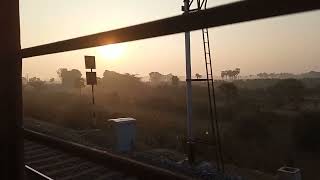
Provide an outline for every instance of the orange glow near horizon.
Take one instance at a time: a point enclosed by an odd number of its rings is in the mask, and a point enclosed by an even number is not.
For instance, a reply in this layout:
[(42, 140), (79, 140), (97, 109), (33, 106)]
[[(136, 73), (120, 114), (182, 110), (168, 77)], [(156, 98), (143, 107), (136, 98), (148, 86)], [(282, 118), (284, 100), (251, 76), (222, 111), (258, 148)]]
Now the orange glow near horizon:
[(115, 61), (119, 59), (120, 57), (124, 55), (126, 47), (122, 44), (111, 44), (113, 45), (108, 45), (99, 47), (97, 50), (99, 55), (103, 57), (105, 60), (110, 61)]

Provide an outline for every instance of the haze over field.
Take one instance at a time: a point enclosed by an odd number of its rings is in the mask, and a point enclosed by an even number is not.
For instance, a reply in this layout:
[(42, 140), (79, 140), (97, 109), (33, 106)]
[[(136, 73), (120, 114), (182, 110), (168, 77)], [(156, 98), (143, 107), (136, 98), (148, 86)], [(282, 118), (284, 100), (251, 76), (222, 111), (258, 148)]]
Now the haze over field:
[[(23, 80), (24, 123), (27, 127), (65, 139), (109, 149), (112, 148), (113, 137), (112, 132), (108, 127), (108, 119), (123, 117), (132, 117), (137, 119), (137, 136), (135, 140), (135, 152), (146, 155), (146, 152), (156, 152), (159, 148), (166, 152), (173, 152), (183, 158), (186, 148), (184, 139), (185, 135), (186, 105), (185, 82), (179, 81), (178, 77), (171, 75), (163, 75), (158, 72), (150, 73), (149, 82), (143, 82), (133, 74), (123, 74), (106, 70), (98, 80), (95, 88), (95, 105), (92, 106), (91, 87), (85, 85), (85, 81), (81, 76), (81, 71), (62, 68), (57, 71), (60, 78), (47, 81), (34, 77)], [(293, 166), (303, 169), (303, 180), (320, 179), (316, 169), (320, 158), (320, 146), (319, 139), (320, 125), (319, 121), (320, 115), (320, 72), (311, 72), (298, 75), (258, 73), (257, 79), (242, 80), (230, 77), (215, 81), (217, 109), (225, 164), (241, 168), (251, 169), (251, 174), (259, 174), (259, 179), (250, 175), (250, 179), (242, 170), (236, 173), (248, 180), (276, 180), (273, 176), (278, 168), (284, 165)], [(214, 142), (209, 116), (207, 86), (207, 82), (198, 82), (193, 84), (193, 130), (195, 139), (206, 142)], [(212, 163), (216, 162), (215, 149), (205, 144), (196, 143), (195, 154), (198, 161), (204, 160)], [(96, 123), (94, 127), (101, 130), (94, 132), (89, 130), (93, 123), (92, 110), (96, 115)], [(166, 156), (156, 155), (163, 163)], [(53, 131), (52, 126), (57, 126), (64, 129)], [(260, 178), (264, 174), (269, 174), (271, 178)], [(85, 135), (80, 133), (87, 130), (91, 133)], [(142, 161), (151, 162), (144, 159), (138, 159)], [(78, 131), (80, 137), (75, 136)]]
[[(210, 29), (211, 41), (214, 48), (214, 65), (215, 75), (219, 76), (220, 71), (240, 67), (242, 75), (256, 74), (260, 72), (279, 72), (300, 73), (310, 71), (320, 71), (318, 64), (320, 56), (319, 46), (320, 38), (318, 34), (320, 30), (319, 11), (301, 14), (233, 25), (218, 28)], [(146, 1), (148, 0), (126, 1), (94, 0), (90, 1), (80, 0), (71, 0), (67, 1), (59, 0), (54, 1), (30, 0), (21, 2), (21, 22), (22, 44), (24, 48), (99, 32), (181, 14), (182, 0)], [(182, 34), (116, 45), (111, 48), (96, 48), (25, 59), (23, 66), (24, 75), (28, 73), (30, 77), (35, 76), (47, 79), (56, 76), (56, 69), (63, 67), (80, 69), (84, 75), (84, 64), (83, 55), (97, 55), (97, 68), (98, 76), (102, 76), (105, 69), (111, 70), (123, 73), (127, 72), (144, 76), (153, 71), (159, 71), (167, 74), (173, 72), (179, 76), (184, 76), (184, 38)], [(192, 32), (192, 49), (193, 73), (204, 74), (204, 70), (201, 32)], [(208, 2), (210, 7), (230, 2), (226, 0), (213, 0)]]
[[(303, 180), (320, 179), (317, 171), (320, 158), (320, 68), (319, 64), (320, 56), (320, 11), (314, 11), (209, 29), (211, 52), (213, 59), (213, 75), (207, 62), (207, 73), (205, 68), (202, 31), (191, 32), (191, 45), (192, 77), (186, 80), (185, 69), (185, 37), (183, 33), (179, 34), (119, 44), (23, 59), (22, 89), (23, 111), (23, 124), (25, 128), (40, 132), (69, 141), (108, 151), (146, 163), (194, 177), (220, 177), (220, 175), (235, 175), (248, 180), (276, 180), (279, 167), (292, 167), (301, 169)], [(49, 43), (116, 29), (182, 14), (181, 9), (184, 0), (136, 1), (86, 0), (29, 0), (20, 2), (20, 7), (22, 48), (26, 48)], [(131, 117), (130, 121), (132, 132), (127, 142), (128, 147), (126, 152), (119, 148), (123, 141), (116, 118)], [(208, 6), (212, 7), (234, 2), (236, 0), (208, 0)], [(86, 66), (93, 63), (94, 55), (97, 69), (86, 73), (84, 55), (90, 55), (86, 59)], [(16, 95), (7, 93), (18, 100), (21, 95), (16, 90)], [(127, 137), (130, 130), (126, 129), (123, 137)], [(265, 5), (264, 0), (253, 2)], [(5, 104), (16, 105), (16, 100)], [(196, 159), (192, 163), (192, 153)]]

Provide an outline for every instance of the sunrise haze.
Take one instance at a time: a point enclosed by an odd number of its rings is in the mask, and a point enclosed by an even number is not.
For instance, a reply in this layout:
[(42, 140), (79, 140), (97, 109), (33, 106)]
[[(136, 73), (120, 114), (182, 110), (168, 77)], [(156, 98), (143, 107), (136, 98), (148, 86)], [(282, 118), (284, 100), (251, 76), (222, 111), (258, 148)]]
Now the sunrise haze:
[[(300, 14), (219, 27), (210, 29), (210, 39), (213, 49), (215, 75), (219, 75), (222, 70), (228, 69), (241, 68), (241, 75), (256, 74), (260, 72), (282, 72), (299, 73), (313, 70), (320, 71), (318, 64), (320, 56), (319, 46), (320, 40), (319, 32), (320, 30), (319, 11)], [(20, 1), (22, 47), (24, 48), (100, 32), (128, 26), (159, 19), (181, 14), (182, 1), (178, 0), (146, 1), (148, 0), (126, 1), (94, 0), (89, 1), (81, 0), (59, 0), (53, 1), (43, 0)], [(124, 73), (138, 74), (145, 77), (149, 72), (156, 71), (166, 74), (171, 73), (181, 76), (185, 75), (184, 46), (184, 38), (183, 34), (162, 37), (120, 44), (112, 47), (94, 48), (24, 59), (23, 74), (48, 79), (52, 77), (57, 78), (57, 69), (61, 68), (78, 69), (84, 73), (84, 55), (95, 55), (97, 59), (97, 72), (100, 77), (106, 69)], [(204, 74), (202, 35), (198, 30), (191, 34), (193, 74), (198, 73)], [(208, 5), (210, 7), (232, 2), (224, 0), (211, 0)]]

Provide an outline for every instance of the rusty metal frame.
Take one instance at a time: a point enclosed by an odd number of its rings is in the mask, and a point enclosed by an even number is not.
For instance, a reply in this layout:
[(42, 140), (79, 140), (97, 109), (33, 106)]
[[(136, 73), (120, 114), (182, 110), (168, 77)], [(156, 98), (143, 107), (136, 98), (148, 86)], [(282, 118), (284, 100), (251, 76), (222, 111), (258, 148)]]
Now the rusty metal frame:
[(2, 25), (0, 31), (0, 58), (2, 70), (0, 73), (3, 78), (2, 85), (0, 89), (0, 97), (2, 101), (0, 105), (1, 121), (1, 146), (0, 150), (1, 154), (1, 165), (5, 168), (1, 168), (1, 179), (23, 179), (24, 174), (23, 169), (23, 161), (22, 116), (22, 101), (21, 86), (22, 58), (26, 58), (87, 48), (151, 38), (184, 32), (198, 30), (204, 28), (216, 27), (278, 16), (315, 10), (320, 10), (320, 0), (249, 0), (237, 2), (208, 9), (204, 11), (159, 20), (119, 29), (62, 41), (47, 44), (23, 49), (21, 51), (20, 42), (19, 0), (0, 0), (0, 24)]
[(94, 47), (111, 44), (120, 43), (151, 38), (157, 37), (190, 31), (199, 30), (203, 28), (219, 27), (220, 26), (262, 19), (278, 16), (320, 9), (320, 0), (246, 0), (211, 8), (203, 11), (172, 17), (150, 22), (100, 33), (90, 35), (66, 40), (56, 42), (38, 46), (23, 49), (21, 53), (22, 57), (25, 58), (75, 50)]

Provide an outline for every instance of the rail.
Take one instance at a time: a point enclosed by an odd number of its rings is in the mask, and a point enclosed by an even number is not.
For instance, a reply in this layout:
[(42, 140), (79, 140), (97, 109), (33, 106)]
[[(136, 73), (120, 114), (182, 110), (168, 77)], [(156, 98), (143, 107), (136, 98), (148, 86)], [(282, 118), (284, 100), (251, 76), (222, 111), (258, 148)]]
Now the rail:
[(45, 175), (30, 167), (26, 165), (25, 166), (25, 171), (27, 176), (27, 180), (53, 180), (53, 179)]
[(108, 165), (112, 164), (112, 166), (116, 169), (122, 170), (126, 169), (126, 173), (134, 175), (142, 179), (160, 179), (158, 180), (166, 179), (170, 180), (171, 179), (181, 180), (190, 179), (189, 177), (167, 170), (153, 166), (131, 159), (113, 154), (106, 151), (99, 150), (94, 148), (61, 139), (41, 133), (26, 129), (24, 129), (24, 138), (37, 141), (47, 146), (55, 146), (53, 147), (72, 154), (74, 154), (80, 157), (85, 157), (91, 161), (104, 165), (102, 164)]

